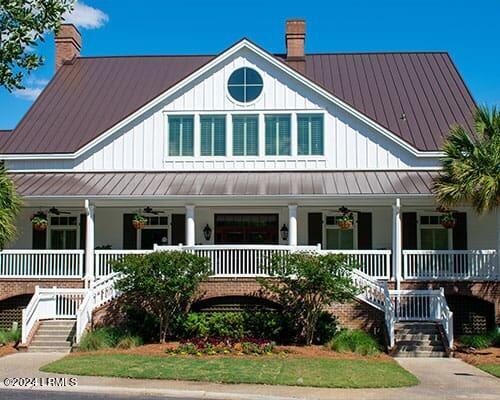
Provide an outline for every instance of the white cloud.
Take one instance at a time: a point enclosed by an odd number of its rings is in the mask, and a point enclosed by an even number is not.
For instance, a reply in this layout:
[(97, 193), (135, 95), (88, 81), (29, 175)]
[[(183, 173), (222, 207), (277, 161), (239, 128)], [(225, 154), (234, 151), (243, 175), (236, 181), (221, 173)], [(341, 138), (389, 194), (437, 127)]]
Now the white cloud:
[(74, 8), (72, 12), (63, 16), (63, 19), (68, 23), (72, 23), (78, 27), (86, 29), (96, 29), (101, 27), (107, 22), (109, 18), (107, 14), (100, 10), (87, 5), (82, 2), (77, 2), (74, 6)]
[(16, 97), (26, 100), (33, 101), (39, 96), (43, 89), (42, 87), (25, 87), (27, 88), (15, 90), (13, 93)]

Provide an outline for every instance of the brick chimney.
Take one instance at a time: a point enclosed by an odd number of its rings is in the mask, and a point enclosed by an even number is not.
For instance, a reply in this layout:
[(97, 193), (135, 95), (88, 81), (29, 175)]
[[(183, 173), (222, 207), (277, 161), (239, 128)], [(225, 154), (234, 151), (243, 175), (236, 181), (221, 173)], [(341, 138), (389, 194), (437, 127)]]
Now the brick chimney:
[(286, 34), (285, 36), (287, 53), (286, 58), (287, 63), (293, 68), (302, 73), (305, 73), (305, 45), (306, 25), (304, 19), (291, 19), (286, 21)]
[(55, 37), (56, 57), (56, 72), (66, 61), (70, 61), (79, 56), (81, 48), (82, 42), (81, 36), (78, 30), (75, 25), (71, 24), (61, 24), (60, 28)]

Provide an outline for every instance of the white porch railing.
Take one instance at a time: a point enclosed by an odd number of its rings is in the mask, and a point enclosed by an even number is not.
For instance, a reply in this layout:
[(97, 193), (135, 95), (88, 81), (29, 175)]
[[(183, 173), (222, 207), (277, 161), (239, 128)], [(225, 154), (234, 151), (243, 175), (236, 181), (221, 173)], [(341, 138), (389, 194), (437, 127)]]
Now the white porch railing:
[(5, 250), (0, 252), (0, 278), (35, 278), (66, 279), (77, 279), (83, 277), (83, 268), (84, 250)]
[(76, 323), (75, 342), (79, 343), (86, 330), (87, 326), (91, 323), (92, 319), (92, 314), (95, 307), (95, 299), (94, 294), (92, 290), (87, 290), (84, 298), (80, 305), (80, 306), (76, 313)]
[(125, 256), (134, 254), (138, 255), (150, 253), (153, 251), (151, 250), (94, 250), (95, 270), (95, 278), (105, 277), (109, 275), (113, 272), (111, 262), (119, 260)]
[(496, 250), (403, 250), (403, 279), (422, 280), (496, 280), (500, 279), (500, 273)]
[(92, 284), (91, 288), (94, 294), (94, 308), (97, 308), (101, 306), (116, 297), (118, 293), (114, 286), (116, 281), (120, 275), (119, 273), (112, 273), (99, 279)]
[(211, 272), (212, 276), (223, 277), (247, 277), (263, 276), (267, 275), (271, 264), (272, 257), (278, 255), (284, 255), (291, 252), (298, 251), (318, 251), (318, 246), (292, 246), (270, 245), (201, 245), (192, 247), (182, 246), (156, 246), (154, 250), (161, 251), (188, 251), (203, 257), (210, 258)]
[(374, 278), (388, 280), (391, 278), (391, 250), (322, 250), (322, 252), (327, 252), (337, 254), (344, 254), (355, 264), (356, 268), (365, 274)]
[(33, 328), (38, 321), (46, 319), (69, 319), (77, 317), (77, 313), (88, 291), (84, 289), (45, 288), (40, 288), (37, 286), (34, 294), (26, 309), (23, 310), (22, 317), (22, 342), (26, 343), (30, 333)]

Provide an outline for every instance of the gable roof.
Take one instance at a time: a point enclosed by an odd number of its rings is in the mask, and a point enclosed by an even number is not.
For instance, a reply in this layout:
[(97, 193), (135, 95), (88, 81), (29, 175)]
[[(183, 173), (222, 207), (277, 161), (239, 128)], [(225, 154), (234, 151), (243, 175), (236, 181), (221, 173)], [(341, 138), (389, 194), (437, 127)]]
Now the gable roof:
[[(0, 142), (0, 154), (32, 154), (74, 153), (215, 58), (217, 56), (200, 56), (153, 56), (97, 57), (78, 58), (71, 64), (64, 64), (13, 132), (4, 143)], [(306, 54), (306, 77), (339, 99), (371, 119), (417, 149), (423, 151), (438, 151), (452, 124), (459, 123), (472, 129), (472, 115), (475, 104), (467, 88), (447, 53), (358, 53), (354, 54)], [(277, 55), (277, 59), (283, 60), (283, 56)]]

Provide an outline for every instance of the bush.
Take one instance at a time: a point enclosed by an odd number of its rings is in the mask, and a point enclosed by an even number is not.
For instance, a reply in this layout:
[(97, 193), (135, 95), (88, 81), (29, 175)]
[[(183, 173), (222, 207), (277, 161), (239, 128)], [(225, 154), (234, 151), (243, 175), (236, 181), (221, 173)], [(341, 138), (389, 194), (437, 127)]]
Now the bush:
[(166, 352), (170, 354), (189, 355), (197, 355), (236, 354), (259, 355), (272, 353), (274, 349), (274, 342), (264, 339), (260, 339), (244, 337), (245, 338), (237, 339), (226, 337), (212, 337), (208, 338), (197, 338), (182, 341), (177, 348), (166, 349)]
[(492, 346), (496, 347), (500, 347), (500, 331), (496, 329), (490, 332), (482, 334), (468, 335), (464, 335), (459, 337), (459, 341), (463, 346), (468, 347), (479, 349), (487, 348)]
[(123, 336), (128, 335), (123, 331), (117, 328), (109, 327), (104, 327), (89, 332), (84, 335), (81, 340), (79, 346), (79, 350), (84, 351), (93, 351), (105, 349), (110, 348), (114, 348)]
[(332, 350), (339, 352), (353, 352), (362, 355), (372, 355), (380, 353), (380, 346), (376, 339), (364, 331), (360, 330), (343, 330), (334, 336), (329, 345)]
[(19, 342), (21, 339), (21, 331), (20, 329), (17, 329), (13, 330), (0, 330), (0, 345), (5, 345), (12, 342), (15, 343)]
[(327, 312), (323, 312), (320, 316), (318, 320), (315, 332), (314, 343), (317, 344), (324, 344), (330, 342), (333, 338), (339, 331), (339, 327), (337, 319), (335, 316)]
[(118, 349), (129, 349), (134, 348), (143, 344), (142, 339), (138, 336), (129, 335), (125, 335), (119, 340), (115, 347)]

